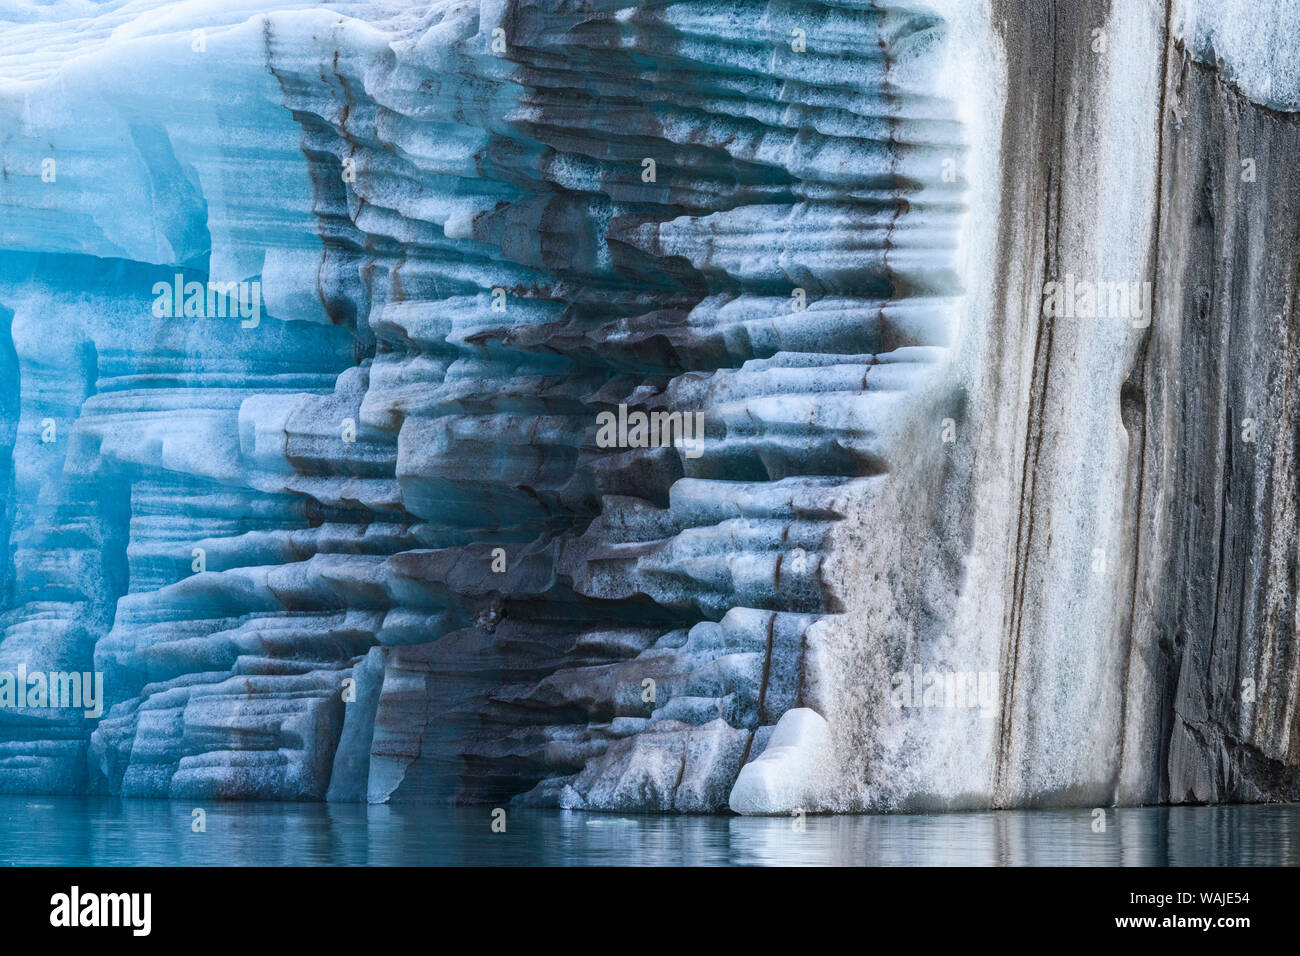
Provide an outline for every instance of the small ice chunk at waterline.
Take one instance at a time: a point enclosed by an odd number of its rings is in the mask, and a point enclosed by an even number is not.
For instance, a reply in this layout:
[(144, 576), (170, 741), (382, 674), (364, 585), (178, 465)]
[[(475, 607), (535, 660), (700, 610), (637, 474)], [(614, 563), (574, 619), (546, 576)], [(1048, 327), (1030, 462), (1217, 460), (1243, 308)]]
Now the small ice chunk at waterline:
[(745, 815), (783, 814), (807, 806), (810, 802), (813, 772), (822, 755), (829, 737), (827, 720), (809, 708), (796, 708), (788, 711), (780, 718), (763, 753), (742, 768), (729, 796), (729, 806), (734, 812)]

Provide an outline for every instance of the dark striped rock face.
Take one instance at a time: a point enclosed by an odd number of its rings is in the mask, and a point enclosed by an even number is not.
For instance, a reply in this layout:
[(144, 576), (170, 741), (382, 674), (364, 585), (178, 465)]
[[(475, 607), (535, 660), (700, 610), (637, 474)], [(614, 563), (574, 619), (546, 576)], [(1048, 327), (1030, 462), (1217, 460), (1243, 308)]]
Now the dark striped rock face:
[[(260, 13), (22, 9), (0, 54), (0, 790), (192, 798), (509, 802), (592, 810), (763, 813), (1295, 797), (1297, 421), (1300, 102), (1284, 23), (1261, 49), (1219, 12), (1138, 4), (621, 2), (271, 3)], [(100, 680), (98, 703), (4, 698), (5, 672)]]

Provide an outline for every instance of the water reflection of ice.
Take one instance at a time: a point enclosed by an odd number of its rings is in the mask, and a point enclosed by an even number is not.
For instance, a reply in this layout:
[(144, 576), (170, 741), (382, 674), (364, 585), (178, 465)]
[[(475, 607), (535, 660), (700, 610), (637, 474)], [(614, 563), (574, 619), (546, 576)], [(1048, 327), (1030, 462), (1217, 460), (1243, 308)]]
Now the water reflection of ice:
[[(1104, 832), (1091, 809), (842, 817), (627, 816), (507, 808), (505, 833), (493, 832), (491, 808), (400, 805), (224, 803), (59, 797), (42, 798), (0, 797), (0, 863), (26, 865), (674, 865), (990, 866), (995, 865), (1295, 865), (1299, 863), (1300, 805), (1108, 809)], [(205, 810), (204, 830), (195, 832), (193, 809)]]

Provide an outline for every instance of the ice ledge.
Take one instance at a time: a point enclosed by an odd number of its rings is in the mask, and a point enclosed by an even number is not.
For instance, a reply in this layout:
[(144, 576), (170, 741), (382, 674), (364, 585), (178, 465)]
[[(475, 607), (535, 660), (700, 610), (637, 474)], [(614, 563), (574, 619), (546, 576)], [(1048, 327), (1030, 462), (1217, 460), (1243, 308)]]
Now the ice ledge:
[(786, 712), (777, 723), (767, 747), (760, 756), (743, 767), (730, 794), (728, 803), (731, 810), (742, 815), (782, 815), (796, 810), (807, 809), (814, 803), (817, 771), (827, 752), (830, 735), (828, 721), (810, 708), (795, 708)]

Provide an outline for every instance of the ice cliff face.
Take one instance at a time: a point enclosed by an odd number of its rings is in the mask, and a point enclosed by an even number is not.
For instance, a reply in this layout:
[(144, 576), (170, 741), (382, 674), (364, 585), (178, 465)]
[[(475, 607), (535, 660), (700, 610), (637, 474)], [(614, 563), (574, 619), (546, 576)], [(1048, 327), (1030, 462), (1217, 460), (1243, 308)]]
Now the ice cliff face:
[[(0, 706), (0, 790), (210, 798), (523, 801), (571, 808), (742, 812), (1266, 798), (1294, 794), (1295, 446), (1295, 80), (1211, 15), (1188, 6), (940, 3), (262, 3), (16, 5), (0, 25), (0, 542), (0, 672), (102, 672), (104, 715), (67, 707)], [(1045, 318), (1044, 284), (1151, 282), (1147, 316)], [(941, 706), (899, 684), (934, 671), (986, 681), (976, 706)], [(704, 427), (675, 445), (601, 429), (641, 415)]]

